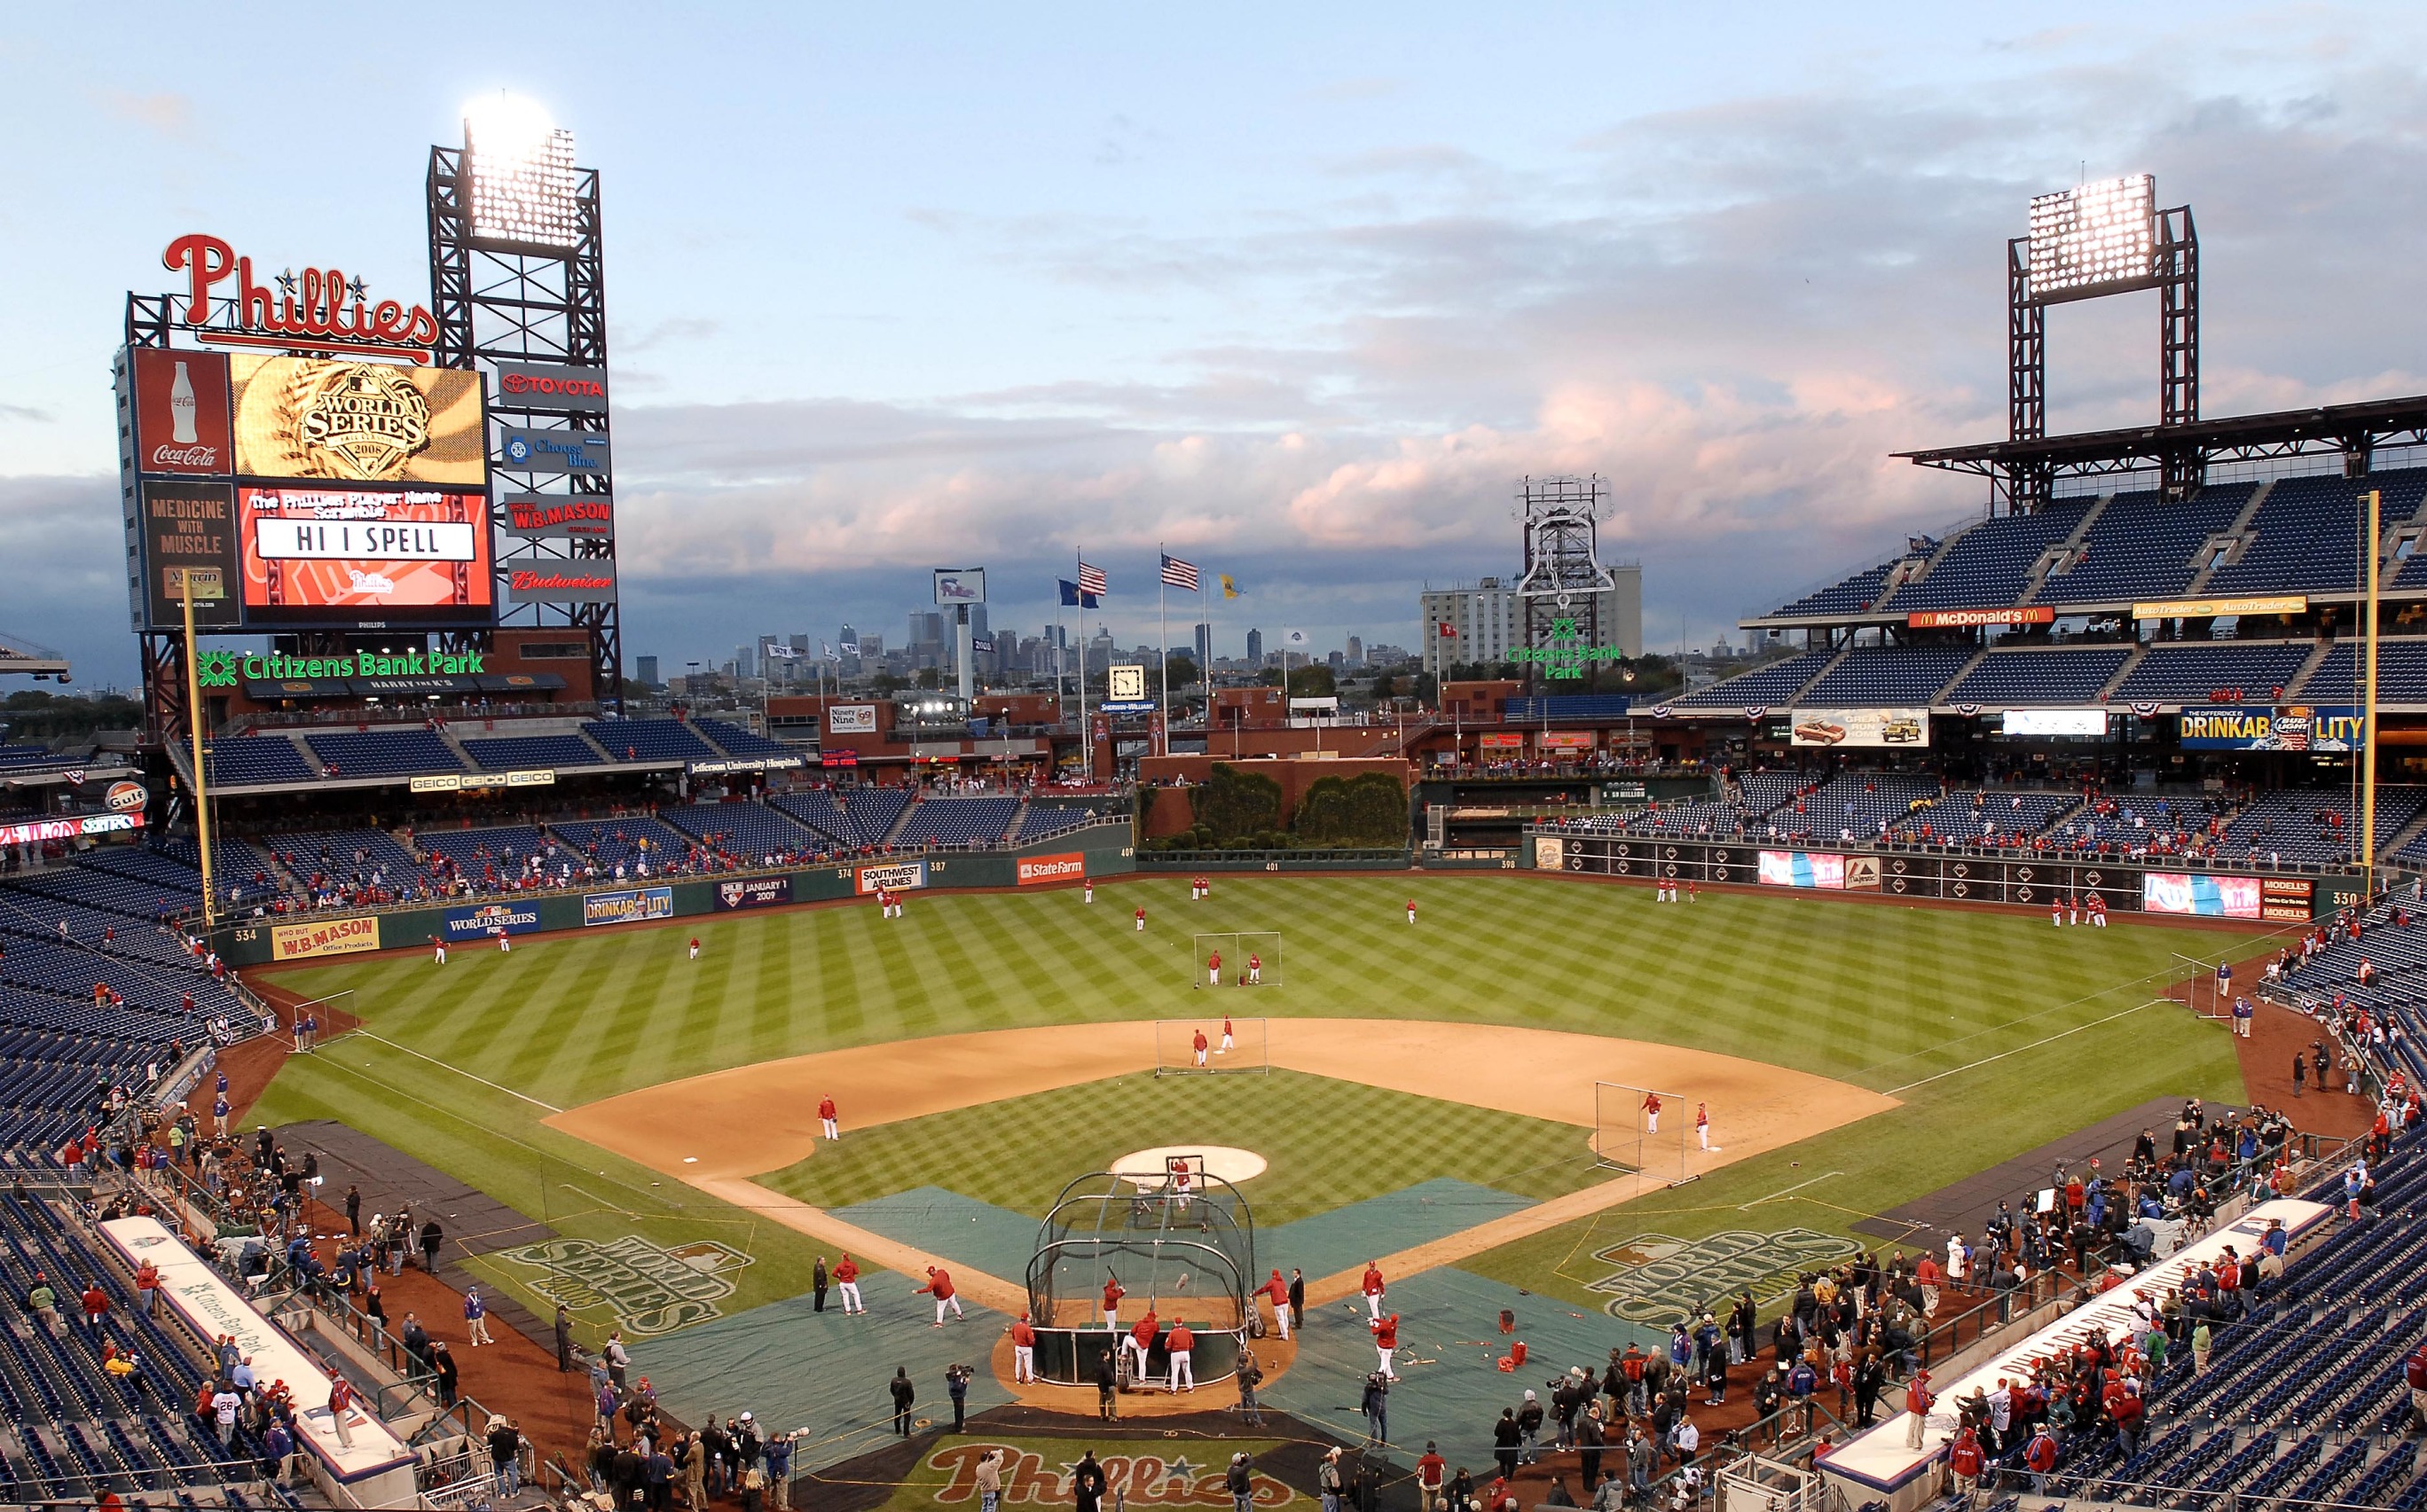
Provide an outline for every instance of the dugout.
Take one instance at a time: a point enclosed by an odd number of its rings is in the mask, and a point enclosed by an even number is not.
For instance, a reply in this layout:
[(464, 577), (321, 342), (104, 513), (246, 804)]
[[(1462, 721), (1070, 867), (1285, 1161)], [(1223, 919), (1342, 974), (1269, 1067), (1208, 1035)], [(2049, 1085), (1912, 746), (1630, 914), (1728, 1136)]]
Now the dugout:
[[(1119, 1341), (1151, 1307), (1162, 1325), (1148, 1355), (1145, 1379), (1160, 1379), (1168, 1369), (1165, 1340), (1173, 1318), (1183, 1319), (1196, 1338), (1192, 1375), (1200, 1386), (1233, 1376), (1245, 1339), (1256, 1325), (1253, 1217), (1246, 1198), (1230, 1182), (1205, 1173), (1202, 1156), (1180, 1155), (1160, 1178), (1100, 1170), (1066, 1184), (1045, 1219), (1025, 1276), (1038, 1374), (1047, 1381), (1075, 1385), (1093, 1385), (1099, 1353), (1112, 1347), (1120, 1360)], [(1109, 1272), (1123, 1287), (1117, 1332), (1107, 1330), (1101, 1309), (1102, 1288)]]

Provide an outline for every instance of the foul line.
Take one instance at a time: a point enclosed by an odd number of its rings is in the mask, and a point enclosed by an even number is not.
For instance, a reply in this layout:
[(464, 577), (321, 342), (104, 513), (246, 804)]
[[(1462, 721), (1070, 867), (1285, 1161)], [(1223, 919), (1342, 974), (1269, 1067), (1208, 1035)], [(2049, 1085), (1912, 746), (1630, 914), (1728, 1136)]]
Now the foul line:
[(2180, 1006), (2173, 999), (2154, 999), (2114, 1014), (2090, 1021), (2012, 1049), (1889, 1090), (1886, 1095), (1893, 1096), (2036, 1049), (2153, 1006)]
[(551, 1114), (562, 1114), (563, 1110), (542, 1100), (499, 1084), (409, 1048), (385, 1039), (366, 1030), (356, 1030), (351, 1037), (365, 1038), (410, 1055), (543, 1109)]

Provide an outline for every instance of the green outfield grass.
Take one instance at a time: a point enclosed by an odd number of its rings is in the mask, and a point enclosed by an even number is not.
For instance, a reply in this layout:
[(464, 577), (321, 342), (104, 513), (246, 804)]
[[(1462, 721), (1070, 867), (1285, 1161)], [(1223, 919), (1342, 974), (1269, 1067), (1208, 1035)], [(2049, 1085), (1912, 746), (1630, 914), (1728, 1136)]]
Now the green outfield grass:
[(1278, 1069), (1269, 1075), (1116, 1079), (870, 1129), (762, 1179), (762, 1184), (819, 1206), (842, 1207), (932, 1183), (1041, 1220), (1067, 1181), (1148, 1144), (1249, 1147), (1268, 1162), (1265, 1172), (1242, 1186), (1260, 1227), (1273, 1227), (1443, 1176), (1527, 1196), (1550, 1197), (1607, 1178), (1588, 1148), (1588, 1132), (1579, 1127)]
[[(261, 1105), (260, 1117), (344, 1119), (574, 1234), (743, 1233), (757, 1254), (730, 1309), (800, 1290), (807, 1255), (801, 1241), (541, 1127), (544, 1113), (653, 1082), (806, 1051), (978, 1029), (1189, 1015), (1192, 934), (1276, 928), (1286, 933), (1288, 984), (1258, 995), (1261, 1014), (1474, 1019), (1672, 1042), (1785, 1065), (1896, 1094), (1907, 1107), (1643, 1204), (1676, 1234), (1784, 1223), (1841, 1227), (2157, 1095), (2241, 1096), (2228, 1035), (2171, 1007), (2143, 1007), (2160, 984), (2191, 971), (2175, 955), (2251, 954), (2248, 938), (2137, 924), (2059, 931), (2033, 916), (1745, 893), (1706, 893), (1693, 905), (1654, 905), (1647, 889), (1514, 877), (1222, 877), (1210, 902), (1190, 903), (1182, 877), (1102, 886), (1092, 907), (1072, 891), (910, 898), (907, 919), (888, 923), (870, 906), (761, 914), (523, 940), (511, 955), (465, 949), (444, 969), (416, 954), (283, 973), (279, 984), (311, 998), (339, 992), (372, 1032), (429, 1061), (360, 1038), (287, 1064)], [(1031, 1190), (1020, 1164), (1059, 1146), (997, 1139), (982, 1159), (925, 1174), (973, 1196)], [(1474, 1268), (1585, 1299), (1563, 1261), (1583, 1235), (1562, 1233), (1493, 1253)], [(1205, 1081), (1173, 1078), (1138, 1095), (1201, 1097)], [(1741, 1205), (1836, 1171), (1784, 1203)], [(1248, 1143), (1262, 1150), (1297, 1134), (1277, 1127)], [(1413, 892), (1423, 923), (1408, 927), (1400, 904)], [(1143, 900), (1150, 929), (1133, 933), (1129, 911)], [(683, 944), (695, 932), (707, 949), (693, 964)]]

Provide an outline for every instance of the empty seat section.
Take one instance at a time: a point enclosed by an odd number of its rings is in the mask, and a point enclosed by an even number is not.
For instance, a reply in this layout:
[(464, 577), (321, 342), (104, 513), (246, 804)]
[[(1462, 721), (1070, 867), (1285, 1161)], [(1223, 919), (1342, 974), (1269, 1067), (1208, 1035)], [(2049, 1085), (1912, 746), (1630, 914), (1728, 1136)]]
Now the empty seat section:
[(582, 728), (616, 762), (716, 759), (717, 753), (686, 723), (674, 720), (591, 721)]
[(2109, 701), (2196, 704), (2237, 701), (2263, 705), (2273, 701), (2279, 690), (2288, 686), (2315, 649), (2312, 642), (2190, 642), (2153, 644), (2111, 695)]
[(1865, 647), (1849, 650), (1841, 661), (1794, 700), (1797, 706), (1805, 707), (1909, 706), (1927, 706), (1978, 652), (1971, 644), (1912, 647)]
[(1018, 799), (991, 797), (947, 797), (925, 799), (915, 808), (894, 842), (902, 846), (989, 844), (1002, 841), (1019, 807)]
[(2205, 563), (2198, 560), (2199, 548), (2211, 537), (2228, 528), (2246, 506), (2256, 483), (2210, 485), (2191, 500), (2168, 502), (2153, 490), (2121, 494), (2112, 498), (2091, 528), (2067, 569), (2048, 576), (2033, 600), (2036, 605), (2102, 604), (2172, 597), (2186, 592)]
[(464, 739), (460, 743), (477, 765), (486, 771), (550, 769), (600, 765), (601, 755), (577, 735), (555, 735)]
[(1675, 708), (1721, 708), (1784, 706), (1808, 681), (1828, 663), (1834, 652), (1822, 649), (1807, 652), (1751, 670), (1675, 701)]
[(2029, 585), (2029, 572), (2048, 547), (2063, 541), (2078, 527), (2091, 500), (2064, 498), (2037, 513), (2001, 517), (1978, 524), (1957, 538), (1920, 581), (1909, 584), (1893, 594), (1888, 604), (1897, 610), (2005, 607), (2014, 604)]
[(2093, 703), (2133, 653), (2130, 646), (2117, 645), (2069, 649), (1993, 650), (1944, 694), (1942, 702), (1957, 705), (1975, 704), (1993, 707), (2083, 705)]
[(463, 763), (435, 732), (418, 729), (399, 729), (381, 731), (306, 735), (305, 741), (319, 757), (330, 777), (351, 777), (463, 772)]

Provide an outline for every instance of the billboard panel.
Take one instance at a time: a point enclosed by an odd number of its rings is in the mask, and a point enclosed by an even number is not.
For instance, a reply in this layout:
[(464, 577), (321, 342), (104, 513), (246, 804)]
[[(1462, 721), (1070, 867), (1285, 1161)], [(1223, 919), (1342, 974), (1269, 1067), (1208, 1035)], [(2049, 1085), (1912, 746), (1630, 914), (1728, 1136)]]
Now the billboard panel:
[(521, 412), (572, 413), (604, 413), (608, 408), (607, 370), (603, 368), (553, 364), (498, 361), (497, 365), (496, 407)]
[(2348, 753), (2362, 745), (2363, 713), (2356, 706), (2300, 706), (2186, 707), (2179, 717), (2179, 743), (2187, 749)]
[(1017, 885), (1024, 886), (1051, 882), (1082, 879), (1085, 872), (1085, 860), (1083, 853), (1066, 853), (1055, 854), (1018, 858), (1017, 862)]
[(2150, 872), (2143, 875), (2142, 907), (2145, 912), (2256, 919), (2263, 916), (2262, 889), (2259, 878)]
[[(1758, 880), (1765, 885), (1801, 888), (1842, 889), (1847, 886), (1846, 857), (1840, 854), (1773, 851), (1762, 851), (1758, 859)], [(1875, 869), (1864, 886), (1877, 887)]]
[(613, 535), (613, 501), (611, 496), (521, 493), (501, 494), (497, 501), (506, 513), (502, 528), (514, 536), (529, 538), (564, 538), (611, 539)]
[(228, 358), (222, 354), (159, 348), (130, 348), (138, 468), (140, 473), (225, 477), (234, 472)]
[[(139, 545), (143, 565), (142, 610), (151, 628), (183, 628), (183, 611), (178, 575), (189, 567), (218, 569), (223, 584), (236, 583), (241, 572), (232, 484), (182, 480), (147, 480), (138, 484)], [(197, 626), (233, 626), (240, 620), (240, 597), (232, 592), (220, 600), (198, 599), (193, 608)]]
[(985, 600), (985, 571), (982, 567), (964, 569), (933, 569), (934, 601), (938, 606), (982, 603)]
[(2008, 736), (2105, 736), (2109, 728), (2109, 714), (2103, 708), (2008, 710), (2003, 716), (2002, 733)]
[(876, 730), (876, 710), (874, 705), (842, 705), (830, 707), (827, 710), (829, 730), (836, 734), (855, 733), (874, 734)]
[(1911, 610), (1907, 616), (1908, 626), (1919, 628), (2046, 625), (2054, 623), (2054, 609), (2048, 606), (1975, 610)]
[(495, 935), (515, 935), (537, 932), (541, 926), (536, 902), (521, 903), (497, 902), (448, 910), (443, 916), (444, 938), (449, 943), (480, 940)]
[(588, 927), (673, 917), (673, 895), (671, 886), (653, 886), (583, 895), (583, 926)]
[(236, 473), (250, 478), (432, 484), (482, 488), (487, 480), (481, 388), (477, 372), (281, 356), (237, 355), (230, 359)]
[(880, 890), (910, 890), (925, 886), (927, 874), (925, 861), (866, 865), (855, 870), (855, 891), (862, 896), (871, 896)]
[(497, 461), (499, 468), (527, 473), (607, 473), (612, 470), (609, 437), (598, 432), (508, 428), (501, 432)]
[(271, 931), (272, 958), (282, 961), (346, 954), (377, 950), (379, 943), (379, 921), (376, 916), (359, 916), (317, 922), (273, 925)]
[(790, 902), (792, 879), (789, 876), (774, 876), (720, 881), (714, 896), (715, 907), (721, 910), (735, 910), (785, 904)]
[(509, 567), (508, 596), (513, 603), (611, 603), (617, 599), (615, 561), (605, 557), (563, 560), (530, 561)]
[(1928, 745), (1930, 739), (1930, 714), (1926, 708), (1856, 708), (1847, 709), (1801, 708), (1795, 710), (1790, 742), (1797, 746), (1889, 747)]
[(494, 598), (485, 494), (476, 492), (244, 487), (236, 490), (245, 618), (254, 624), (359, 623), (363, 622), (482, 623), (493, 617)]

